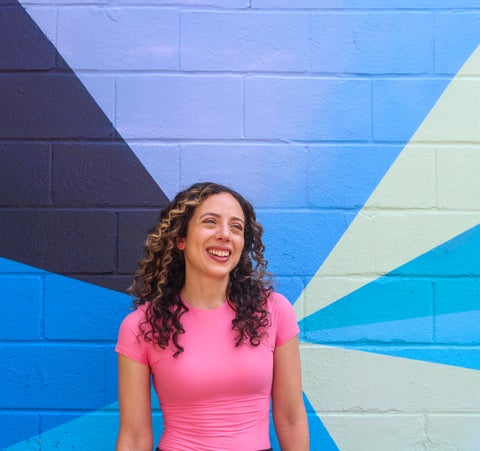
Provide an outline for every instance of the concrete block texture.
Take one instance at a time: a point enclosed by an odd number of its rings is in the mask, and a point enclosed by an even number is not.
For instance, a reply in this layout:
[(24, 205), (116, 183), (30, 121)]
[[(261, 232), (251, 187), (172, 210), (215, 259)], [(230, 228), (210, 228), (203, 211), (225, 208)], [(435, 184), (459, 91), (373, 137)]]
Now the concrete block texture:
[[(227, 146), (220, 144), (190, 144), (181, 146), (182, 187), (201, 180), (205, 180), (203, 175), (197, 170), (203, 161), (211, 161), (213, 166), (209, 173), (209, 179), (230, 186), (237, 190), (259, 209), (264, 208), (274, 209), (285, 208), (308, 208), (307, 188), (308, 182), (308, 164), (307, 149), (303, 145), (270, 144), (231, 144)], [(240, 173), (239, 167), (244, 168)], [(264, 201), (268, 198), (268, 204)]]
[(15, 277), (4, 275), (0, 275), (0, 283), (3, 291), (2, 298), (0, 305), (0, 315), (5, 322), (0, 331), (0, 340), (17, 340), (21, 341), (34, 340), (38, 340), (43, 338), (43, 311), (44, 285), (43, 280), (40, 276), (26, 275), (18, 275)]
[[(210, 7), (226, 9), (233, 9), (237, 8), (239, 9), (248, 8), (250, 5), (250, 0), (155, 0), (155, 5), (164, 5), (168, 7), (174, 6), (189, 7), (205, 7), (210, 8)], [(122, 5), (145, 4), (151, 5), (153, 1), (149, 0), (110, 0), (109, 3)]]
[(5, 142), (0, 144), (0, 166), (2, 169), (2, 177), (0, 177), (0, 206), (5, 207), (34, 206), (38, 207), (52, 205), (52, 153), (51, 146), (46, 143), (12, 142)]
[(480, 197), (473, 193), (480, 193), (480, 154), (477, 145), (468, 147), (463, 147), (460, 153), (457, 146), (453, 147), (440, 147), (437, 152), (437, 189), (439, 193), (439, 207), (449, 210), (463, 210), (480, 211)]
[[(251, 71), (304, 72), (308, 67), (308, 14), (284, 14), (265, 12), (188, 12), (181, 13), (181, 32), (180, 36), (181, 70), (188, 71)], [(219, 41), (218, 35), (225, 37)]]
[(376, 79), (372, 82), (373, 110), (373, 137), (375, 141), (398, 142), (407, 142), (419, 126), (447, 86), (446, 81), (440, 78), (405, 78)]
[[(312, 276), (318, 268), (318, 264), (328, 255), (345, 223), (345, 218), (343, 212), (330, 211), (326, 213), (304, 209), (295, 209), (290, 211), (288, 216), (281, 215), (277, 210), (259, 210), (258, 219), (264, 227), (264, 240), (267, 245), (266, 253), (272, 272), (281, 276)], [(307, 261), (303, 258), (305, 254), (312, 255), (311, 259)]]
[[(82, 281), (72, 281), (70, 278), (56, 275), (46, 275), (45, 280), (44, 332), (46, 338), (50, 340), (67, 340), (82, 342), (86, 345), (93, 340), (116, 341), (118, 330), (121, 321), (128, 312), (131, 305), (131, 298), (126, 295), (121, 296), (113, 291), (97, 287), (93, 289), (91, 285)], [(88, 306), (94, 306), (93, 312)], [(57, 320), (62, 317), (62, 321)]]
[(148, 70), (173, 70), (177, 68), (178, 54), (178, 29), (179, 25), (178, 14), (176, 10), (142, 6), (128, 8), (88, 6), (84, 7), (60, 8), (58, 17), (57, 48), (73, 69), (103, 70), (131, 70), (135, 71)]
[[(15, 436), (21, 436), (26, 431), (32, 435), (36, 434), (40, 429), (41, 420), (39, 412), (14, 412), (9, 411), (0, 413), (0, 431), (9, 431), (9, 433)], [(0, 447), (5, 448), (10, 442), (3, 432), (0, 436)], [(30, 445), (32, 450), (38, 449), (39, 445), (38, 440), (32, 440)]]
[[(355, 79), (345, 80), (336, 80), (313, 77), (255, 77), (246, 79), (245, 110), (245, 135), (251, 139), (287, 139), (305, 141), (368, 141), (371, 136), (371, 87), (370, 82)], [(350, 102), (353, 97), (355, 102)]]
[(475, 451), (478, 447), (478, 432), (480, 429), (480, 415), (476, 414), (446, 414), (430, 414), (426, 416), (426, 429), (428, 436), (428, 445), (427, 449), (461, 449), (467, 451)]
[[(62, 409), (68, 403), (70, 409), (90, 409), (94, 406), (100, 407), (106, 404), (104, 393), (105, 372), (104, 363), (105, 345), (96, 345), (78, 346), (66, 344), (10, 344), (0, 343), (0, 353), (5, 370), (0, 373), (0, 408), (29, 409)], [(78, 391), (78, 384), (82, 384), (82, 391)], [(18, 391), (22, 393), (21, 400), (17, 396)]]
[(379, 181), (386, 173), (401, 150), (399, 145), (373, 145), (369, 144), (347, 145), (338, 144), (332, 145), (309, 146), (309, 164), (308, 168), (309, 194), (309, 200), (311, 208), (323, 208), (332, 209), (336, 208), (357, 209), (363, 205)]
[(147, 235), (158, 222), (160, 209), (153, 209), (149, 210), (124, 210), (119, 213), (118, 236), (118, 272), (125, 274), (133, 274), (138, 267), (141, 259), (145, 257), (144, 245)]
[[(478, 45), (478, 39), (475, 38), (474, 34), (480, 24), (480, 14), (477, 7), (470, 9), (466, 9), (462, 11), (446, 11), (439, 13), (435, 20), (435, 72), (442, 74), (455, 74), (464, 63), (469, 54), (473, 52)], [(462, 47), (462, 51), (458, 50)]]
[[(467, 10), (478, 6), (477, 0), (462, 0), (461, 7), (457, 0), (447, 0), (440, 3), (435, 0), (351, 0), (340, 2), (337, 0), (297, 0), (295, 3), (295, 9), (322, 10), (347, 10), (351, 9), (360, 10), (393, 10), (403, 12), (402, 10), (438, 10), (451, 9), (458, 10), (458, 8)], [(289, 10), (293, 8), (290, 0), (251, 0), (251, 7), (255, 9), (257, 8), (261, 9), (265, 8), (274, 9), (284, 9)]]
[(119, 76), (117, 82), (117, 128), (125, 138), (136, 139), (146, 138), (151, 139), (193, 138), (202, 139), (240, 139), (243, 135), (243, 81), (240, 77), (234, 76), (145, 75), (140, 80), (134, 76)]
[[(68, 273), (97, 273), (114, 272), (115, 267), (116, 215), (112, 211), (90, 210), (52, 210), (24, 210), (2, 211), (2, 217), (0, 225), (4, 236), (8, 236), (9, 240), (2, 240), (0, 245), (2, 256), (23, 262), (55, 272)], [(76, 231), (75, 235), (71, 234), (72, 229)]]
[(85, 89), (79, 82), (75, 75), (62, 73), (41, 73), (30, 72), (26, 73), (0, 73), (0, 104), (4, 106), (0, 111), (0, 139), (40, 139), (44, 140), (57, 139), (111, 139), (113, 135), (113, 128)]
[[(386, 414), (391, 413), (418, 414), (425, 412), (439, 413), (446, 412), (461, 414), (467, 412), (478, 412), (479, 393), (478, 388), (478, 376), (476, 371), (446, 365), (442, 367), (432, 363), (399, 358), (374, 353), (308, 344), (303, 344), (302, 351), (304, 389), (312, 404), (320, 414), (324, 412), (341, 412)], [(449, 381), (452, 376), (463, 382), (453, 387)], [(454, 396), (443, 396), (446, 389)], [(329, 365), (322, 365), (328, 359)]]
[[(425, 447), (428, 443), (428, 438), (425, 433), (425, 417), (421, 414), (408, 415), (399, 413), (382, 414), (346, 413), (344, 414), (326, 414), (321, 417), (327, 426), (330, 433), (336, 440), (336, 444), (340, 450), (375, 451), (389, 450), (396, 451), (430, 449)], [(321, 444), (313, 444), (312, 450), (321, 450)]]
[(39, 32), (38, 28), (30, 26), (27, 12), (12, 3), (8, 6), (8, 2), (3, 2), (0, 11), (0, 33), (2, 45), (0, 48), (0, 71), (24, 70), (26, 66), (34, 70), (48, 70), (54, 68), (56, 61), (56, 52), (54, 46), (47, 45), (48, 39), (43, 35), (39, 40)]
[[(303, 387), (311, 428), (311, 450), (474, 450), (479, 446), (480, 278), (480, 151), (480, 93), (479, 0), (132, 0), (4, 0), (0, 7), (0, 300), (0, 448), (14, 451), (54, 449), (111, 449), (118, 429), (117, 356), (114, 350), (119, 323), (131, 311), (132, 299), (125, 291), (142, 256), (145, 235), (157, 221), (160, 210), (180, 190), (197, 181), (211, 180), (233, 187), (251, 201), (264, 228), (265, 257), (279, 284), (274, 287), (292, 301), (300, 327)], [(161, 410), (154, 396), (155, 439), (163, 429)]]
[(385, 13), (375, 12), (363, 12), (347, 13), (343, 12), (337, 13), (312, 14), (311, 21), (311, 70), (315, 72), (328, 73), (387, 74), (430, 74), (433, 68), (434, 55), (432, 50), (433, 40), (433, 31), (432, 27), (434, 15), (423, 12), (417, 12), (398, 14), (394, 12)]
[(53, 149), (54, 158), (53, 169), (55, 176), (53, 182), (53, 195), (55, 206), (70, 207), (103, 207), (154, 206), (159, 207), (165, 203), (165, 197), (150, 175), (125, 143), (104, 143), (87, 142), (70, 144), (54, 144)]

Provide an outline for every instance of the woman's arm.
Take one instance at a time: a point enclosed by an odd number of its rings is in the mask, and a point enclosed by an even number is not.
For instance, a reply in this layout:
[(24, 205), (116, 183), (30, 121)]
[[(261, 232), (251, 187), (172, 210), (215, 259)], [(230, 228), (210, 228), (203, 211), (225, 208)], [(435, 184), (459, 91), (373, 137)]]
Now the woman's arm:
[(296, 336), (274, 350), (274, 366), (272, 396), (272, 406), (275, 428), (280, 445), (282, 451), (309, 451), (309, 438), (308, 425), (302, 393), (300, 357), (298, 337)]
[(120, 427), (117, 442), (116, 451), (139, 451), (146, 450), (151, 451), (153, 447), (151, 404), (150, 371), (149, 367), (124, 356), (119, 353), (118, 360), (119, 394), (120, 412)]

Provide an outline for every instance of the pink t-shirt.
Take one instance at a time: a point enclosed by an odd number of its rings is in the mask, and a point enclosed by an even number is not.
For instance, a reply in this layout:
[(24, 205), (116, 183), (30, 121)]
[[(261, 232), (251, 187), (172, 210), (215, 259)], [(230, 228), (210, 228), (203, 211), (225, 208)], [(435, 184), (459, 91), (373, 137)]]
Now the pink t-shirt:
[(270, 324), (267, 335), (257, 347), (245, 344), (235, 348), (236, 331), (232, 330), (231, 321), (235, 316), (232, 308), (226, 303), (216, 309), (206, 310), (188, 306), (189, 310), (182, 316), (181, 321), (186, 333), (179, 336), (179, 342), (185, 349), (177, 358), (173, 357), (173, 346), (164, 350), (143, 339), (139, 334), (139, 323), (145, 320), (145, 304), (128, 315), (121, 324), (116, 351), (121, 354), (150, 367), (153, 377), (154, 388), (158, 396), (164, 419), (164, 431), (158, 447), (164, 451), (176, 451), (180, 450), (205, 451), (209, 450), (250, 451), (270, 448), (269, 431), (269, 412), (273, 370), (273, 352), (276, 346), (282, 345), (297, 334), (299, 330), (292, 306), (285, 297), (277, 293), (271, 293), (266, 308), (270, 313)]

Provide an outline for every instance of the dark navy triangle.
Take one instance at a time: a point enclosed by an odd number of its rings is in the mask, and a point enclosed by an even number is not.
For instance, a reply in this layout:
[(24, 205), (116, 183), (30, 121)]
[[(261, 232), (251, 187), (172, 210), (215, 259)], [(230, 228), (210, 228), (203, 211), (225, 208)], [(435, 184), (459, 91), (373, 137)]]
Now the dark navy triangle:
[(0, 256), (118, 290), (123, 291), (130, 281), (130, 276), (142, 252), (142, 242), (148, 229), (155, 223), (159, 209), (169, 201), (156, 182), (146, 170), (83, 85), (39, 28), (17, 1), (2, 1), (0, 9), (0, 236)]

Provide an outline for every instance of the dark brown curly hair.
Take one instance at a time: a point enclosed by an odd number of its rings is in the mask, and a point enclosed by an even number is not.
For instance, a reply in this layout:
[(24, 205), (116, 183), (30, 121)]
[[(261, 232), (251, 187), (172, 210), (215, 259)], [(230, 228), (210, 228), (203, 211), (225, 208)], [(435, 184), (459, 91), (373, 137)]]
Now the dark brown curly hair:
[(196, 208), (210, 196), (222, 193), (230, 193), (239, 203), (245, 216), (244, 245), (238, 265), (230, 272), (227, 294), (228, 301), (235, 312), (235, 317), (232, 321), (232, 327), (237, 333), (235, 345), (238, 346), (247, 341), (254, 346), (258, 346), (265, 333), (265, 327), (269, 324), (268, 313), (264, 308), (267, 298), (272, 290), (271, 275), (267, 270), (267, 262), (264, 258), (265, 247), (262, 241), (263, 228), (256, 220), (256, 216), (252, 205), (237, 192), (225, 186), (210, 182), (196, 184), (178, 193), (171, 203), (160, 212), (159, 222), (148, 234), (145, 245), (145, 256), (135, 274), (133, 284), (127, 291), (134, 297), (134, 308), (147, 303), (146, 319), (141, 328), (145, 340), (166, 349), (171, 339), (176, 350), (173, 356), (177, 356), (184, 351), (178, 340), (180, 334), (186, 333), (181, 323), (181, 316), (189, 310), (179, 295), (185, 282), (185, 267), (184, 254), (176, 247), (177, 239), (186, 237), (189, 222)]

